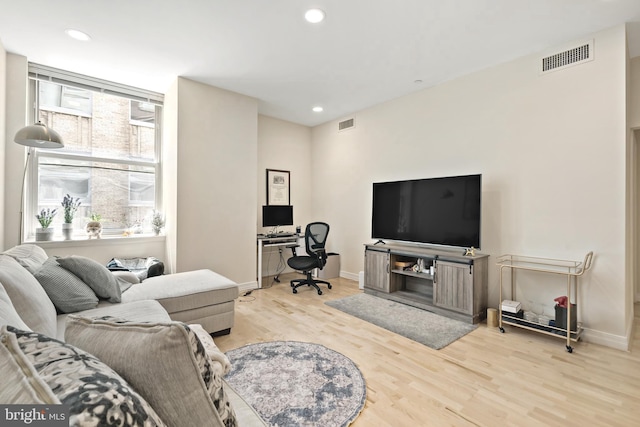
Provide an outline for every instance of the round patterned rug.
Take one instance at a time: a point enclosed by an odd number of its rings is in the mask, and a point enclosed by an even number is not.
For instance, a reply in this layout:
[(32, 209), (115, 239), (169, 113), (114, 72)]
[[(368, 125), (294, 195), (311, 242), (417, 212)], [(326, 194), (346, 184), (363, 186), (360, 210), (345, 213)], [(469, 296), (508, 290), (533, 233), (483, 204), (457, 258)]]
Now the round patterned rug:
[(288, 341), (271, 342), (252, 344), (226, 352), (233, 368), (226, 376), (227, 381), (261, 416), (270, 426), (347, 426), (355, 420), (364, 406), (366, 398), (366, 387), (364, 379), (358, 367), (347, 357), (322, 345), (312, 343)]

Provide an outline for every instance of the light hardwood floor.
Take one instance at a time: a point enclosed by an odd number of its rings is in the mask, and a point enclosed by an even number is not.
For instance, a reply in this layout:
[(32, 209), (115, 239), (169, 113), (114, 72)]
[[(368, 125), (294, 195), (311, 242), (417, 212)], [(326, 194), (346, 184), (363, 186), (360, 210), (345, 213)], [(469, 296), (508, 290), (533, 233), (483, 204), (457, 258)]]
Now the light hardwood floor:
[[(504, 335), (483, 323), (474, 331), (441, 350), (434, 350), (327, 306), (324, 302), (361, 292), (356, 282), (345, 279), (332, 279), (333, 288), (320, 296), (308, 287), (300, 288), (298, 295), (292, 293), (287, 280), (298, 275), (281, 276), (282, 283), (274, 283), (270, 288), (253, 291), (251, 295), (240, 297), (236, 304), (235, 325), (230, 335), (214, 338), (223, 352), (251, 343), (278, 340), (302, 341), (319, 343), (350, 357), (361, 369), (367, 384), (367, 401), (362, 413), (352, 425), (356, 427), (383, 426), (640, 426), (640, 318), (635, 318), (635, 330), (631, 352), (625, 352), (583, 342), (576, 343), (572, 354), (566, 353), (564, 340), (509, 327)], [(271, 278), (264, 278), (265, 287), (272, 282)]]

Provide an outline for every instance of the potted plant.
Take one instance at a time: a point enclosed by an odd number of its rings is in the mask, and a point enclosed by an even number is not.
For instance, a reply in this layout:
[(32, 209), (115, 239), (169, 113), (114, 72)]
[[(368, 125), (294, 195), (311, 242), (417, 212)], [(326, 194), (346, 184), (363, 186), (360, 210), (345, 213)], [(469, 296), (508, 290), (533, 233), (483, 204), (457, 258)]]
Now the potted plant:
[(153, 212), (152, 219), (151, 223), (153, 231), (156, 236), (160, 234), (165, 225), (165, 220), (161, 212), (156, 211), (154, 210)]
[(90, 221), (86, 224), (86, 229), (89, 239), (94, 238), (101, 239), (102, 226), (101, 222), (100, 222), (102, 218), (100, 214), (95, 213), (91, 213), (90, 217)]
[(67, 194), (66, 193), (61, 204), (64, 209), (64, 222), (62, 226), (63, 235), (65, 240), (70, 240), (72, 236), (73, 228), (73, 219), (75, 214), (81, 203), (79, 198), (74, 198)]
[(49, 227), (57, 213), (57, 209), (52, 209), (48, 208), (46, 209), (42, 209), (39, 214), (36, 214), (36, 217), (42, 227), (36, 229), (36, 241), (48, 241), (52, 240), (54, 231)]

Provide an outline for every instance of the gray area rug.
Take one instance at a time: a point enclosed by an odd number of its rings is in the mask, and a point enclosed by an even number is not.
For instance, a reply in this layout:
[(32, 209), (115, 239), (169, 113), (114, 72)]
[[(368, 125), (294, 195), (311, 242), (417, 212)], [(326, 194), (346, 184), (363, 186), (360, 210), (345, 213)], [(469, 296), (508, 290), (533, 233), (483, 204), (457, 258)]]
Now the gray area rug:
[(331, 427), (348, 426), (359, 414), (364, 406), (366, 398), (366, 387), (364, 379), (358, 367), (348, 358), (340, 353), (318, 344), (290, 341), (271, 342), (252, 344), (226, 352), (233, 368), (225, 377), (228, 382), (260, 415), (271, 426), (323, 426)]
[(444, 347), (477, 328), (477, 326), (441, 316), (427, 311), (393, 301), (363, 293), (336, 300), (326, 302), (327, 305), (420, 343), (437, 350)]

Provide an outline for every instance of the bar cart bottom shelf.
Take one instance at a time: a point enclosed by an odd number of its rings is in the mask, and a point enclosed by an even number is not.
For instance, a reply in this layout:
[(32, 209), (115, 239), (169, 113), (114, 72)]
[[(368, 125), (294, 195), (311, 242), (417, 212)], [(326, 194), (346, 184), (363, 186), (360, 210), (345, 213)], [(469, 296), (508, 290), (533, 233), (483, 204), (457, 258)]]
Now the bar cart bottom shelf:
[[(567, 337), (567, 330), (549, 325), (544, 325), (528, 321), (524, 319), (516, 318), (511, 316), (503, 315), (502, 318), (502, 325), (508, 325), (533, 331), (559, 338), (566, 339)], [(581, 324), (579, 322), (576, 331), (571, 331), (570, 336), (570, 341), (575, 342), (580, 340), (582, 332)], [(566, 349), (569, 353), (573, 353), (573, 347), (570, 345), (566, 345)], [(505, 332), (504, 326), (500, 326), (499, 329), (501, 333)]]

